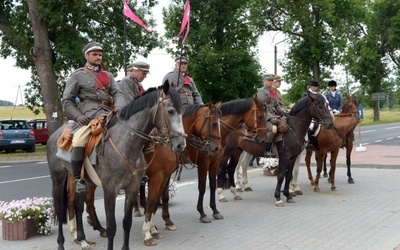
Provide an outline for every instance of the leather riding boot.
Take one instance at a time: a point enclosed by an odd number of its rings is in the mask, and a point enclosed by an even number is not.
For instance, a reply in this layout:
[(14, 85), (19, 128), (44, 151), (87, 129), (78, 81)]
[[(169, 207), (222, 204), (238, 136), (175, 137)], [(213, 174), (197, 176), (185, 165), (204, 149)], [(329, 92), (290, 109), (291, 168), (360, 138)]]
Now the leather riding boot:
[(276, 156), (271, 150), (272, 142), (275, 135), (276, 134), (271, 131), (268, 131), (267, 142), (266, 141), (266, 146), (264, 150), (264, 156), (268, 158), (276, 158)]
[(84, 147), (76, 147), (71, 149), (71, 157), (72, 173), (74, 177), (74, 181), (76, 184), (76, 192), (78, 193), (87, 191), (87, 184), (85, 180), (81, 179), (80, 178), (81, 166), (82, 168), (84, 153)]

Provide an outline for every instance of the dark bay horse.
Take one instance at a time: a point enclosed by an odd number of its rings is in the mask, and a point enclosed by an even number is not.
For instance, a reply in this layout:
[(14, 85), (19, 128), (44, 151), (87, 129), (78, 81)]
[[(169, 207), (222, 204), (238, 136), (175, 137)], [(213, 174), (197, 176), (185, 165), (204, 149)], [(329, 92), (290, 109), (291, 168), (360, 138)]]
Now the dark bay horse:
[[(146, 215), (143, 227), (143, 232), (145, 236), (144, 243), (148, 246), (155, 246), (157, 241), (153, 240), (162, 238), (157, 229), (155, 223), (155, 216), (159, 203), (161, 195), (165, 189), (168, 195), (168, 183), (173, 172), (177, 169), (178, 163), (187, 163), (185, 159), (181, 157), (167, 148), (160, 145), (156, 145), (153, 153), (149, 153), (145, 155), (146, 161), (148, 165), (146, 170), (146, 174), (149, 178), (148, 183), (148, 191), (146, 205)], [(221, 104), (215, 105), (210, 102), (208, 105), (192, 105), (186, 106), (183, 115), (183, 124), (187, 138), (187, 144), (211, 155), (216, 153), (221, 149), (220, 126), (221, 111), (219, 109)], [(89, 215), (93, 228), (102, 234), (102, 227), (98, 219), (94, 206), (94, 202), (95, 188), (89, 190), (86, 197), (87, 211)], [(166, 228), (169, 230), (177, 230), (169, 217), (164, 217)], [(163, 204), (167, 204), (169, 201), (163, 198)], [(202, 155), (196, 160), (202, 161)]]
[[(130, 103), (122, 109), (119, 115), (115, 116), (106, 130), (108, 137), (102, 148), (102, 153), (98, 155), (97, 163), (95, 169), (103, 187), (106, 218), (107, 224), (108, 249), (113, 249), (116, 230), (115, 212), (116, 198), (120, 189), (125, 189), (125, 200), (123, 226), (124, 232), (124, 241), (122, 249), (129, 249), (129, 239), (132, 222), (133, 200), (138, 191), (139, 183), (145, 172), (146, 164), (142, 150), (151, 130), (155, 127), (160, 131), (163, 136), (160, 140), (164, 141), (173, 152), (182, 152), (186, 145), (182, 119), (182, 106), (179, 95), (174, 88), (170, 88), (169, 83), (165, 82), (162, 88), (149, 90), (143, 95)], [(56, 220), (58, 224), (58, 250), (64, 249), (63, 223), (67, 220), (66, 214), (68, 202), (67, 192), (68, 182), (68, 172), (71, 168), (70, 163), (61, 160), (56, 157), (57, 148), (56, 143), (64, 128), (65, 124), (50, 136), (47, 146), (47, 158), (53, 185), (52, 191)], [(82, 216), (86, 192), (76, 194), (74, 206), (77, 230), (77, 239), (83, 246), (88, 248), (83, 228)]]
[[(236, 128), (240, 123), (244, 123), (247, 129), (245, 134), (257, 141), (266, 141), (266, 109), (264, 104), (256, 97), (252, 99), (249, 98), (236, 100), (223, 103), (221, 107), (222, 116), (221, 117), (221, 141), (222, 147), (226, 147), (226, 138), (231, 133), (239, 133)], [(210, 223), (211, 221), (204, 212), (203, 201), (206, 188), (207, 172), (209, 177), (210, 199), (210, 207), (213, 211), (213, 217), (217, 220), (223, 219), (223, 217), (217, 209), (215, 200), (216, 186), (217, 179), (216, 178), (219, 164), (223, 151), (221, 150), (216, 154), (210, 156), (207, 152), (200, 151), (194, 147), (188, 145), (186, 151), (193, 163), (197, 165), (198, 175), (198, 186), (199, 194), (197, 204), (197, 210), (200, 214), (200, 221), (204, 223)], [(170, 218), (169, 211), (164, 209), (169, 205), (163, 201), (163, 218)], [(201, 161), (196, 159), (204, 159)]]
[[(307, 148), (305, 160), (308, 173), (308, 177), (312, 185), (314, 185), (314, 190), (319, 192), (319, 181), (321, 174), (323, 162), (326, 158), (328, 152), (331, 152), (330, 164), (329, 181), (331, 184), (331, 191), (336, 190), (335, 179), (336, 161), (340, 148), (346, 147), (349, 154), (348, 159), (347, 157), (349, 163), (350, 156), (354, 137), (354, 129), (360, 121), (358, 110), (358, 102), (347, 94), (347, 99), (343, 106), (343, 110), (340, 114), (336, 114), (333, 129), (329, 129), (321, 128), (319, 134), (315, 137), (316, 141), (316, 144), (312, 144)], [(315, 157), (317, 164), (317, 174), (315, 180), (313, 178), (310, 167), (311, 161), (311, 157), (313, 150), (315, 153)], [(347, 148), (350, 144), (351, 148)]]
[(299, 100), (291, 109), (287, 116), (287, 121), (289, 129), (285, 134), (283, 134), (282, 140), (276, 142), (279, 159), (279, 163), (277, 181), (277, 185), (275, 191), (276, 205), (280, 207), (285, 206), (280, 196), (281, 188), (285, 178), (285, 181), (283, 193), (287, 198), (287, 202), (290, 203), (294, 202), (292, 196), (289, 192), (289, 184), (292, 178), (293, 167), (297, 156), (303, 151), (305, 144), (305, 136), (313, 119), (317, 123), (321, 124), (328, 129), (333, 127), (333, 119), (329, 110), (325, 97), (320, 94), (308, 94), (308, 95)]

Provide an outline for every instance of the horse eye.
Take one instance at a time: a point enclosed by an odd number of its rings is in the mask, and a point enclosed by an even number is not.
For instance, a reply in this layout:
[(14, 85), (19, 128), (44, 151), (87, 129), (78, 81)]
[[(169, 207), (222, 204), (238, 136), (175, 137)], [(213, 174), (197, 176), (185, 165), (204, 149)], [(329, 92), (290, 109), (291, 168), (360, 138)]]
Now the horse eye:
[(168, 110), (168, 112), (171, 116), (172, 115), (174, 114), (174, 110)]
[(213, 127), (217, 127), (218, 126), (218, 122), (213, 122), (212, 125)]

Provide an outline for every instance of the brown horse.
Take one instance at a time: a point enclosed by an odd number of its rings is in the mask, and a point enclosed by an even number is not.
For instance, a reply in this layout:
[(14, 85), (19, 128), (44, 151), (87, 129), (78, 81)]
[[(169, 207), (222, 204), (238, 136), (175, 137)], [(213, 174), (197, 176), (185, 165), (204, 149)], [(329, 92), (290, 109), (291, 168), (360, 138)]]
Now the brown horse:
[[(263, 103), (259, 101), (257, 97), (253, 99), (241, 99), (223, 103), (221, 109), (222, 114), (221, 121), (221, 141), (222, 147), (226, 147), (226, 138), (231, 133), (240, 133), (236, 128), (240, 123), (244, 123), (247, 129), (245, 134), (252, 137), (256, 141), (266, 141), (266, 109)], [(211, 221), (204, 212), (203, 202), (206, 186), (207, 172), (209, 177), (210, 197), (210, 207), (213, 211), (213, 216), (215, 220), (223, 219), (223, 217), (217, 209), (215, 200), (216, 182), (216, 177), (220, 160), (223, 152), (221, 149), (217, 154), (210, 156), (206, 153), (200, 151), (194, 147), (188, 145), (186, 149), (189, 156), (193, 163), (197, 165), (198, 171), (198, 185), (199, 195), (197, 205), (197, 209), (200, 214), (200, 221), (204, 223), (210, 223)], [(170, 218), (168, 207), (168, 196), (167, 192), (164, 192), (163, 197), (163, 219)], [(201, 161), (198, 159), (204, 159)]]
[[(306, 151), (306, 155), (305, 160), (308, 173), (308, 177), (312, 185), (314, 185), (314, 190), (319, 192), (319, 181), (321, 174), (323, 162), (328, 152), (331, 152), (330, 167), (331, 165), (329, 182), (331, 183), (331, 191), (336, 190), (335, 178), (336, 162), (338, 154), (340, 148), (347, 147), (348, 161), (350, 158), (351, 151), (354, 138), (354, 129), (360, 121), (358, 110), (358, 102), (347, 94), (347, 99), (343, 106), (342, 113), (335, 115), (334, 125), (333, 129), (328, 129), (322, 128), (316, 137), (314, 144), (310, 144)], [(310, 167), (311, 161), (311, 156), (313, 151), (315, 151), (315, 157), (317, 164), (317, 174), (315, 180), (313, 178)], [(350, 144), (351, 148), (348, 148)]]

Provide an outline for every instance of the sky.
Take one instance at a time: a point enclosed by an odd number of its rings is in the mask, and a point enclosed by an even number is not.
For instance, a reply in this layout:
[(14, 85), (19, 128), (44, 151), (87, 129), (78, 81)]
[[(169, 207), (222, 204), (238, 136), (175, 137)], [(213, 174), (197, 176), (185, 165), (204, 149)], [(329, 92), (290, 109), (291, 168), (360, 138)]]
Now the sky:
[[(10, 57), (6, 59), (0, 58), (0, 70), (2, 90), (0, 92), (0, 100), (10, 101), (18, 105), (23, 103), (23, 92), (26, 83), (30, 81), (30, 71), (21, 69), (15, 66), (15, 60)], [(142, 82), (145, 88), (154, 87), (161, 85), (163, 77), (174, 68), (174, 60), (166, 51), (159, 49), (154, 49), (147, 58), (139, 56), (136, 61), (143, 61), (150, 64), (150, 74), (148, 74), (146, 79)], [(259, 49), (258, 59), (263, 69), (268, 73), (274, 73), (274, 48), (275, 44), (285, 39), (284, 35), (271, 33), (263, 35), (259, 42), (258, 51)], [(162, 5), (160, 4), (153, 9), (154, 17), (161, 17), (156, 19), (158, 25), (152, 28), (156, 30), (161, 34), (164, 34), (164, 27), (161, 18)], [(277, 44), (277, 59), (284, 55), (284, 52), (288, 45), (284, 42)], [(114, 76), (117, 81), (124, 77), (124, 72), (122, 68), (116, 77)], [(283, 78), (281, 90), (284, 90), (288, 87)], [(277, 74), (282, 75), (281, 68), (278, 63)], [(194, 79), (195, 82), (200, 82), (200, 79)]]

